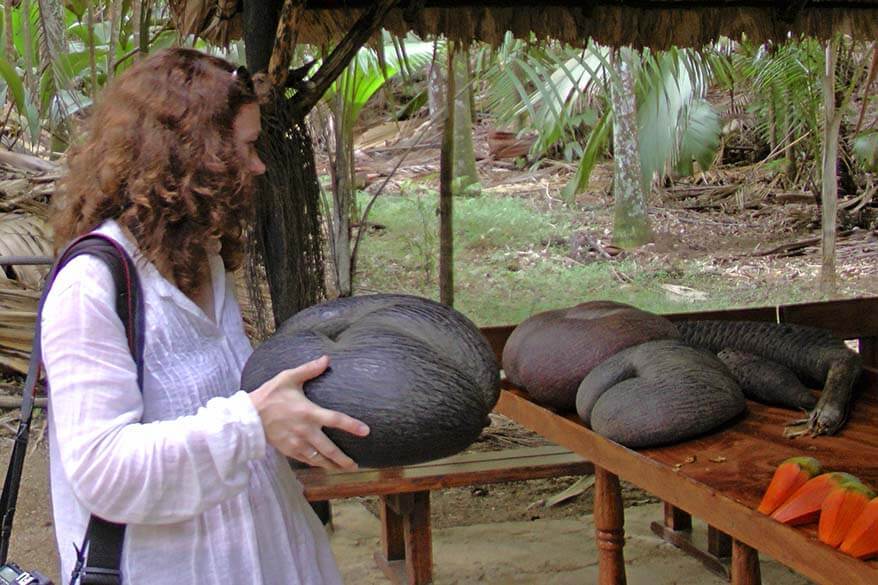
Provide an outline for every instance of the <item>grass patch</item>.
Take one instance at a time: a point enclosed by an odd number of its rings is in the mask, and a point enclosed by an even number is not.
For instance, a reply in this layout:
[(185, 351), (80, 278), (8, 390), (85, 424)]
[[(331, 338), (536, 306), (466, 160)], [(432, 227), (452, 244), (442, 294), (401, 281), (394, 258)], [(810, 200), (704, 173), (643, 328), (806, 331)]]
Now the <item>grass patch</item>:
[[(575, 214), (564, 208), (546, 212), (524, 198), (487, 196), (454, 199), (455, 274), (455, 307), (481, 326), (516, 323), (537, 312), (569, 306), (589, 300), (608, 299), (627, 303), (655, 313), (682, 312), (814, 300), (813, 282), (792, 283), (783, 280), (764, 282), (731, 277), (712, 268), (704, 258), (675, 260), (672, 267), (663, 258), (579, 261), (570, 259), (565, 242), (576, 228)], [(373, 206), (369, 221), (386, 227), (366, 235), (361, 247), (355, 284), (355, 293), (398, 292), (438, 299), (438, 228), (436, 192), (410, 185), (400, 195), (382, 195)], [(705, 301), (689, 302), (667, 292), (661, 284), (683, 285), (708, 293)]]

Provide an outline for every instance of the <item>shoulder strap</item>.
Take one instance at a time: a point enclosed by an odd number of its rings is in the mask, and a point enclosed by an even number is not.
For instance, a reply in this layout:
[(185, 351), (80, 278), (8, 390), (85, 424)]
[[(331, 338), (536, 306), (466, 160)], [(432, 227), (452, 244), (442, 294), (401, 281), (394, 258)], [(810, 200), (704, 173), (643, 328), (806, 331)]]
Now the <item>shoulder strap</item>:
[[(132, 260), (120, 245), (111, 238), (98, 234), (87, 234), (70, 243), (60, 255), (47, 278), (38, 307), (32, 350), (22, 400), (21, 417), (0, 502), (0, 563), (4, 563), (6, 559), (33, 411), (34, 395), (42, 366), (41, 343), (41, 318), (43, 306), (57, 274), (70, 260), (82, 254), (90, 254), (98, 257), (107, 264), (113, 277), (116, 291), (116, 310), (125, 327), (129, 348), (136, 363), (138, 384), (142, 390), (143, 368), (144, 310), (139, 280)], [(107, 522), (92, 515), (85, 541), (93, 543), (89, 548), (89, 561), (84, 569), (77, 563), (82, 572), (82, 584), (113, 585), (121, 582), (119, 571), (125, 526)]]

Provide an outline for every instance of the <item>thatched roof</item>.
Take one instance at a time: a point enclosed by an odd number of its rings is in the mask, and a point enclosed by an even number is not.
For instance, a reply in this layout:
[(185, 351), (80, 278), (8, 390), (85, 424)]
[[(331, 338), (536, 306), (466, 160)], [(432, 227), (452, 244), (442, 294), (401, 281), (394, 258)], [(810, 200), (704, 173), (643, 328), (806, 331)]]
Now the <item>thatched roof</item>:
[[(615, 0), (524, 2), (433, 0), (404, 0), (388, 14), (382, 26), (399, 35), (411, 30), (422, 37), (441, 35), (460, 41), (480, 40), (495, 44), (501, 41), (507, 30), (523, 38), (532, 32), (542, 38), (552, 38), (580, 45), (590, 37), (603, 44), (645, 46), (665, 48), (671, 45), (700, 47), (722, 35), (736, 38), (743, 34), (756, 41), (785, 39), (789, 33), (811, 35), (826, 39), (834, 32), (843, 32), (860, 39), (871, 40), (878, 38), (878, 0), (801, 0), (790, 2), (775, 0), (751, 0), (746, 2), (682, 0), (637, 1)], [(240, 0), (172, 0), (171, 5), (179, 30), (186, 34), (193, 33), (218, 44), (226, 44), (241, 37)], [(298, 35), (299, 42), (323, 44), (338, 40), (352, 26), (369, 2), (365, 0), (318, 0), (309, 2)]]

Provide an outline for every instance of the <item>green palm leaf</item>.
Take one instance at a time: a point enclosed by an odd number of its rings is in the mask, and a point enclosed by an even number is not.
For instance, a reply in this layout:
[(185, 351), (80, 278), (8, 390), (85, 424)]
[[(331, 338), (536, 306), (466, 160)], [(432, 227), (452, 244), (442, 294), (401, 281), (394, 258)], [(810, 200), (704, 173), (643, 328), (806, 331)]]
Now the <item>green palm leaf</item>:
[(604, 152), (607, 145), (612, 127), (612, 111), (607, 111), (595, 126), (589, 136), (574, 177), (562, 190), (562, 197), (567, 204), (572, 204), (576, 194), (582, 192), (587, 188), (591, 173), (599, 158)]
[(873, 131), (863, 132), (854, 137), (852, 144), (852, 150), (855, 158), (865, 171), (870, 172), (878, 172), (878, 130), (871, 130)]
[(27, 121), (27, 127), (32, 144), (35, 144), (38, 140), (40, 132), (40, 122), (38, 112), (34, 106), (29, 94), (24, 86), (23, 82), (15, 69), (9, 62), (0, 57), (0, 75), (11, 93), (15, 107), (22, 119)]

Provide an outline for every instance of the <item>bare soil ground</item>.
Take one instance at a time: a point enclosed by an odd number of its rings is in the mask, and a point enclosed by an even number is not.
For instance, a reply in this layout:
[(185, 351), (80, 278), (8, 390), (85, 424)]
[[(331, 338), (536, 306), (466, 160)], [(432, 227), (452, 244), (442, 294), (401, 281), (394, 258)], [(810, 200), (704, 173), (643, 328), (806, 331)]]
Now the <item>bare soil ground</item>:
[[(546, 505), (547, 501), (563, 492), (578, 481), (580, 477), (560, 477), (555, 478), (446, 489), (431, 495), (432, 522), (436, 528), (467, 526), (496, 522), (526, 521), (580, 517), (592, 513), (593, 495), (589, 488), (580, 494), (552, 505)], [(479, 440), (470, 447), (468, 451), (489, 451), (511, 448), (552, 444), (501, 415), (491, 414), (492, 424), (483, 433)], [(626, 506), (635, 506), (659, 501), (628, 483), (623, 482), (623, 496)], [(378, 515), (377, 498), (358, 498), (373, 514)]]
[[(477, 583), (485, 585), (570, 585), (597, 581), (597, 554), (594, 549), (591, 492), (586, 493), (546, 509), (540, 502), (566, 489), (576, 478), (559, 478), (436, 491), (431, 497), (435, 585), (467, 585)], [(634, 585), (721, 585), (727, 581), (708, 572), (698, 562), (657, 539), (649, 531), (649, 523), (661, 519), (661, 509), (654, 499), (627, 484), (623, 484), (626, 513), (626, 555), (628, 582)], [(9, 558), (27, 568), (45, 573), (58, 585), (66, 582), (59, 577), (49, 499), (47, 443), (38, 439), (27, 458)], [(371, 555), (380, 548), (380, 529), (374, 497), (334, 502), (332, 545), (346, 585), (383, 585), (388, 582), (374, 563)], [(471, 449), (478, 450), (537, 444), (542, 440), (503, 417), (495, 417), (492, 425)], [(809, 585), (808, 581), (769, 559), (762, 558), (763, 582), (767, 585)], [(0, 458), (8, 460), (12, 441), (7, 434), (0, 441)], [(706, 543), (705, 527), (700, 522), (695, 525), (695, 538)]]

